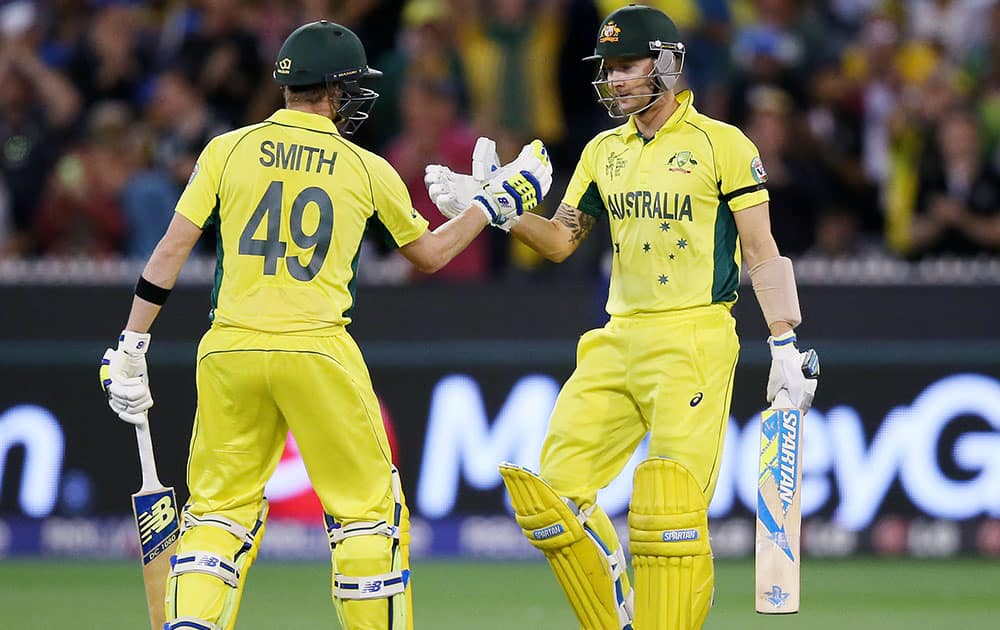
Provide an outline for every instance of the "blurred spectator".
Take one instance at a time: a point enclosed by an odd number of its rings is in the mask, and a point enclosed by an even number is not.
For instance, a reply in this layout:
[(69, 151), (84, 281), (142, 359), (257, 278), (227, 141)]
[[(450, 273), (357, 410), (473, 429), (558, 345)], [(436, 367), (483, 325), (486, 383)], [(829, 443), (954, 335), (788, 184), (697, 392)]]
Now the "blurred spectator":
[[(174, 207), (193, 169), (199, 154), (210, 138), (229, 129), (215, 114), (202, 96), (180, 71), (166, 71), (156, 79), (151, 100), (147, 108), (148, 132), (137, 137), (140, 146), (141, 164), (128, 180), (122, 195), (122, 207), (126, 223), (125, 253), (129, 256), (143, 259), (148, 258), (172, 218)], [(206, 247), (210, 238), (205, 238)]]
[(935, 170), (941, 159), (937, 129), (947, 113), (960, 105), (961, 100), (957, 91), (957, 75), (949, 66), (942, 66), (920, 85), (907, 85), (901, 91), (897, 106), (891, 115), (889, 125), (891, 130), (887, 174), (883, 187), (886, 216), (886, 234), (889, 245), (898, 253), (907, 253), (912, 247), (911, 223), (922, 179), (928, 171)]
[(0, 16), (0, 84), (3, 88), (0, 92), (0, 174), (6, 182), (10, 219), (10, 232), (4, 241), (0, 241), (0, 249), (9, 253), (29, 253), (33, 247), (28, 234), (49, 173), (63, 150), (63, 142), (80, 110), (80, 98), (73, 85), (62, 76), (45, 65), (37, 55), (30, 36), (35, 13), (11, 13), (11, 8), (26, 3), (16, 3), (5, 8)]
[(93, 3), (99, 5), (86, 32), (70, 55), (66, 69), (68, 76), (80, 91), (86, 107), (90, 107), (99, 101), (115, 100), (137, 106), (141, 87), (151, 63), (149, 51), (140, 45), (139, 30), (140, 9), (134, 3), (121, 0), (106, 0)]
[[(459, 172), (471, 172), (471, 156), (476, 140), (475, 134), (457, 118), (457, 90), (450, 83), (417, 76), (407, 80), (403, 87), (401, 100), (403, 131), (388, 147), (386, 155), (406, 184), (415, 208), (428, 220), (433, 229), (444, 223), (445, 219), (428, 196), (423, 180), (425, 165), (431, 163), (446, 165)], [(467, 249), (434, 275), (438, 279), (467, 281), (488, 279), (489, 275), (489, 234), (493, 230), (482, 233)], [(413, 274), (419, 278), (419, 273), (414, 269)]]
[(598, 64), (582, 60), (593, 54), (598, 31), (604, 15), (599, 13), (592, 0), (569, 0), (565, 6), (565, 36), (559, 59), (557, 86), (559, 91), (566, 131), (563, 141), (557, 144), (549, 143), (547, 147), (555, 168), (554, 175), (559, 191), (570, 176), (569, 171), (580, 155), (585, 145), (593, 136), (595, 130), (611, 126), (615, 123), (608, 115), (606, 109), (597, 103), (595, 91), (591, 83), (596, 77)]
[(980, 252), (1000, 253), (1000, 176), (982, 156), (977, 119), (970, 112), (960, 110), (948, 113), (937, 130), (937, 141), (941, 158), (927, 165), (921, 176), (915, 213), (910, 226), (909, 255), (917, 257), (933, 254), (970, 255)]
[(771, 230), (780, 250), (789, 255), (800, 255), (812, 245), (815, 237), (818, 215), (824, 211), (830, 199), (826, 176), (804, 152), (804, 144), (796, 141), (795, 117), (790, 97), (785, 93), (773, 87), (758, 86), (749, 95), (750, 115), (746, 129), (748, 137), (756, 143), (767, 172), (767, 187), (770, 197)]
[(363, 126), (358, 135), (358, 141), (377, 150), (399, 134), (402, 128), (402, 109), (407, 106), (401, 101), (401, 92), (408, 77), (417, 77), (442, 85), (449, 85), (461, 113), (465, 117), (468, 101), (462, 65), (454, 40), (450, 19), (450, 6), (447, 0), (408, 0), (402, 11), (402, 25), (395, 48), (381, 55), (372, 65), (384, 74), (374, 87), (380, 95), (373, 108), (372, 117), (379, 123)]
[(180, 48), (180, 62), (188, 78), (197, 86), (208, 102), (232, 128), (245, 123), (247, 110), (257, 86), (263, 81), (271, 81), (258, 52), (258, 43), (254, 33), (244, 25), (244, 8), (238, 0), (201, 0), (199, 13), (190, 32), (186, 33)]
[(109, 256), (119, 251), (125, 231), (119, 198), (130, 173), (132, 156), (122, 146), (132, 120), (126, 104), (110, 101), (97, 104), (90, 113), (87, 134), (82, 143), (60, 159), (55, 168), (40, 207), (34, 232), (42, 254), (60, 256)]
[(745, 124), (749, 109), (748, 95), (757, 85), (768, 84), (780, 88), (790, 96), (796, 108), (801, 109), (805, 103), (804, 78), (821, 52), (817, 28), (802, 4), (796, 0), (753, 0), (755, 20), (739, 29), (734, 35), (731, 54), (735, 73), (729, 85), (730, 93), (727, 122), (740, 126)]
[(906, 4), (909, 21), (909, 34), (915, 39), (928, 41), (940, 49), (952, 59), (961, 60), (968, 51), (984, 41), (988, 32), (988, 9), (993, 0), (911, 0)]
[(963, 62), (965, 78), (971, 89), (971, 96), (977, 100), (979, 112), (983, 122), (987, 151), (994, 155), (994, 163), (1000, 166), (1000, 89), (1000, 1), (993, 4), (985, 21), (988, 26), (988, 36), (985, 41), (970, 50)]
[[(828, 238), (824, 233), (828, 226), (837, 234), (850, 235), (849, 225), (867, 234), (880, 237), (884, 228), (877, 184), (867, 176), (862, 163), (862, 144), (861, 94), (843, 74), (838, 60), (832, 60), (818, 66), (810, 81), (810, 107), (804, 116), (813, 158), (826, 172), (829, 178), (829, 198), (826, 210), (820, 214), (817, 230), (817, 243), (827, 255), (842, 255), (852, 252), (849, 238)], [(825, 220), (826, 214), (837, 214), (829, 222)], [(834, 247), (835, 242), (843, 245)]]
[(561, 16), (563, 0), (494, 0), (455, 0), (454, 22), (460, 50), (466, 65), (466, 77), (470, 89), (473, 121), (476, 128), (497, 139), (502, 159), (512, 159), (523, 143), (537, 137), (551, 145), (563, 139), (565, 128), (558, 86), (558, 57), (564, 38), (564, 28)]

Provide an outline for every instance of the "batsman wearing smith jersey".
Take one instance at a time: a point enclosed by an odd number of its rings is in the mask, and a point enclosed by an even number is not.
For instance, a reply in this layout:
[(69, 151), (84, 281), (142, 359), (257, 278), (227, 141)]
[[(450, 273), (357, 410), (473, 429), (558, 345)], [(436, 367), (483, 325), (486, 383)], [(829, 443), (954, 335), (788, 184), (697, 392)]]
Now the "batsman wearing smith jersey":
[[(613, 251), (607, 325), (581, 336), (576, 369), (558, 396), (542, 451), (540, 475), (506, 463), (500, 467), (518, 520), (530, 541), (546, 555), (582, 626), (587, 629), (684, 630), (702, 627), (711, 603), (714, 577), (706, 514), (718, 474), (739, 348), (731, 308), (736, 299), (741, 260), (747, 265), (767, 325), (773, 360), (767, 391), (768, 401), (784, 388), (798, 408), (809, 409), (816, 383), (804, 381), (793, 329), (801, 320), (791, 261), (781, 257), (770, 232), (765, 169), (752, 142), (738, 129), (698, 113), (691, 91), (674, 92), (686, 51), (671, 20), (656, 8), (631, 5), (611, 13), (602, 23), (593, 60), (601, 63), (595, 89), (612, 117), (628, 120), (592, 139), (584, 150), (558, 210), (550, 221), (536, 215), (523, 217), (510, 233), (556, 263), (570, 256), (597, 221), (609, 220)], [(597, 492), (616, 478), (648, 432), (650, 457), (636, 468), (628, 521), (635, 585), (629, 587), (623, 550), (611, 522), (595, 501)]]
[(111, 406), (124, 421), (140, 422), (152, 404), (144, 363), (151, 326), (204, 226), (216, 225), (218, 258), (211, 312), (212, 325), (199, 344), (197, 363), (198, 404), (188, 462), (189, 501), (184, 510), (182, 533), (167, 585), (165, 629), (229, 630), (234, 627), (246, 576), (257, 552), (268, 514), (264, 488), (279, 462), (288, 430), (293, 433), (310, 479), (323, 506), (332, 554), (332, 598), (344, 630), (405, 630), (412, 628), (408, 512), (366, 365), (346, 326), (350, 321), (361, 240), (368, 227), (378, 225), (422, 272), (435, 272), (462, 250), (489, 224), (506, 224), (536, 205), (551, 184), (551, 167), (540, 141), (528, 145), (511, 167), (497, 170), (478, 188), (476, 200), (433, 232), (414, 209), (402, 180), (386, 161), (345, 139), (364, 119), (377, 94), (359, 82), (381, 74), (368, 67), (362, 42), (347, 28), (323, 20), (305, 25), (288, 35), (273, 70), (287, 105), (265, 121), (215, 137), (202, 153), (168, 229), (142, 272), (127, 324), (116, 349), (105, 352), (103, 382)]

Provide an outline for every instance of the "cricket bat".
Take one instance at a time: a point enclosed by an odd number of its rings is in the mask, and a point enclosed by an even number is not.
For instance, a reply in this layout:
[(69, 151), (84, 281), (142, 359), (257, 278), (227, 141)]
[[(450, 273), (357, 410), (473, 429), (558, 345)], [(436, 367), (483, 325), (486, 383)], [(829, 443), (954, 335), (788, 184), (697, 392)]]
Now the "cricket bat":
[[(802, 412), (793, 406), (787, 392), (781, 389), (775, 397), (771, 407), (761, 414), (755, 553), (755, 611), (762, 614), (790, 614), (800, 612), (800, 568)], [(819, 373), (818, 360), (813, 350), (809, 350), (803, 364), (803, 372), (806, 378), (817, 378)]]
[(158, 478), (147, 416), (144, 422), (135, 426), (142, 474), (142, 486), (132, 497), (133, 510), (141, 551), (143, 575), (150, 622), (152, 630), (162, 630), (166, 621), (165, 604), (166, 582), (170, 569), (170, 558), (173, 554), (180, 535), (180, 527), (174, 489), (162, 485)]

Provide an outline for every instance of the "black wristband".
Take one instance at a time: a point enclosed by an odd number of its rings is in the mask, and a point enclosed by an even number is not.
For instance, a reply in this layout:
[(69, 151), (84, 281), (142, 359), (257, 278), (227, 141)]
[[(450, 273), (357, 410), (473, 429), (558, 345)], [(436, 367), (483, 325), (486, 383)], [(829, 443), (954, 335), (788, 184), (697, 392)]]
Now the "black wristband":
[(162, 306), (166, 301), (172, 289), (167, 289), (156, 285), (148, 281), (141, 275), (135, 289), (135, 295), (140, 298), (151, 303)]

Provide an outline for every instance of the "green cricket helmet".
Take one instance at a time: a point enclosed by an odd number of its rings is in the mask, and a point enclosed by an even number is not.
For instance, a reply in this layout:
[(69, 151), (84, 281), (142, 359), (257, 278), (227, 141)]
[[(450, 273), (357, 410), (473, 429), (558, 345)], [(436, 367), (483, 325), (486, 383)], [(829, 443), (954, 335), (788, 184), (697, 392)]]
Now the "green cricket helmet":
[[(648, 6), (631, 4), (609, 14), (600, 27), (594, 53), (583, 61), (601, 61), (596, 78), (592, 83), (598, 95), (598, 100), (613, 118), (622, 118), (648, 109), (662, 95), (673, 88), (682, 72), (686, 50), (680, 39), (677, 27), (669, 17), (659, 10)], [(629, 95), (630, 99), (639, 96), (649, 96), (649, 102), (638, 110), (628, 113), (624, 112), (607, 76), (605, 60), (609, 58), (639, 58), (643, 57), (654, 58), (654, 66), (646, 77), (629, 77), (650, 79), (651, 90), (647, 95)]]
[(274, 66), (273, 77), (279, 84), (292, 87), (316, 85), (326, 85), (327, 89), (340, 88), (340, 100), (336, 111), (338, 123), (342, 123), (342, 131), (346, 136), (354, 133), (369, 116), (369, 111), (380, 94), (368, 88), (361, 87), (360, 80), (381, 77), (382, 73), (368, 66), (366, 55), (362, 42), (350, 29), (332, 22), (322, 20), (300, 26), (287, 37), (278, 54)]

